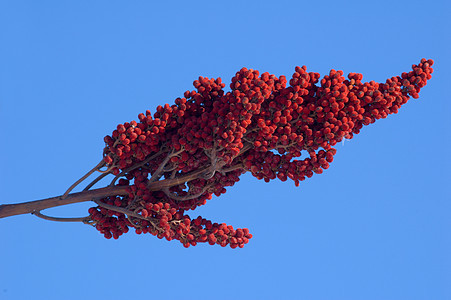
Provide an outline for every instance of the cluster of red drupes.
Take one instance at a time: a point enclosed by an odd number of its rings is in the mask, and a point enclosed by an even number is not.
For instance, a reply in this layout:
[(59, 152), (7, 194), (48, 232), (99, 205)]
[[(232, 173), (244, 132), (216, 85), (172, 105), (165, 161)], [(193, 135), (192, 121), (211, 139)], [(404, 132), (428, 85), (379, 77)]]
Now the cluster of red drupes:
[[(283, 181), (290, 177), (298, 187), (300, 181), (328, 168), (336, 152), (333, 146), (345, 138), (350, 140), (362, 127), (394, 113), (411, 97), (417, 98), (420, 91), (431, 77), (433, 61), (422, 59), (420, 63), (412, 66), (412, 71), (387, 79), (385, 83), (367, 82), (363, 83), (361, 74), (351, 73), (345, 78), (342, 71), (333, 70), (321, 79), (319, 73), (307, 72), (306, 66), (296, 67), (288, 86), (285, 76), (277, 77), (268, 73), (259, 74), (256, 70), (243, 68), (231, 79), (230, 92), (225, 92), (221, 78), (211, 79), (201, 77), (193, 83), (196, 90), (185, 92), (183, 98), (176, 99), (174, 105), (158, 106), (152, 117), (150, 111), (139, 115), (139, 122), (133, 121), (118, 125), (111, 136), (105, 136), (104, 160), (119, 179), (118, 185), (128, 185), (128, 195), (104, 198), (102, 202), (106, 205), (90, 209), (91, 218), (96, 222), (97, 229), (108, 238), (116, 238), (133, 226), (137, 233), (148, 233), (170, 240), (177, 239), (187, 247), (202, 242), (224, 246), (243, 247), (252, 236), (247, 229), (235, 229), (231, 226), (211, 222), (200, 217), (192, 220), (184, 212), (204, 204), (214, 194), (218, 196), (240, 179), (240, 175), (249, 171), (254, 176), (267, 182), (276, 177)], [(308, 157), (300, 159), (302, 150)], [(124, 209), (132, 213), (123, 214)]]

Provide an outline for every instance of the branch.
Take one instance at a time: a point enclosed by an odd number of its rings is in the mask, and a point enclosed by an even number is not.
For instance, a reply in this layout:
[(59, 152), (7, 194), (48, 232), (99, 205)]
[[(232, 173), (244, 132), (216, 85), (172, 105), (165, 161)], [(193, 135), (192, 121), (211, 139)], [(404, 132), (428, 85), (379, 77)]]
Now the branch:
[(98, 206), (114, 211), (127, 215), (146, 220), (144, 217), (136, 213), (125, 208), (115, 206), (107, 204), (97, 200), (94, 200), (94, 201)]
[(88, 190), (93, 186), (99, 181), (110, 174), (111, 173), (106, 173), (104, 172), (101, 174), (88, 184), (83, 190), (83, 191), (87, 191)]
[(245, 167), (243, 163), (238, 163), (240, 164), (233, 165), (228, 168), (224, 169), (220, 169), (219, 172), (225, 173), (233, 171), (240, 169), (242, 169), (247, 172), (247, 170), (244, 170)]
[(82, 217), (56, 217), (48, 216), (43, 214), (39, 211), (31, 212), (38, 217), (46, 220), (62, 222), (82, 222), (88, 224), (91, 219), (90, 216)]
[(158, 168), (151, 177), (148, 182), (149, 185), (160, 177), (163, 170), (167, 163), (172, 157), (176, 156), (184, 151), (184, 148), (182, 148), (178, 151), (176, 152), (175, 153), (173, 149), (170, 153), (168, 153), (166, 157), (163, 161), (159, 166)]
[[(105, 165), (105, 161), (102, 159), (97, 165), (82, 177), (69, 187), (67, 191), (63, 194), (62, 198), (65, 198), (76, 186), (82, 182), (87, 178), (93, 173), (98, 170)], [(108, 173), (103, 173), (106, 174)]]
[(91, 201), (95, 199), (99, 199), (113, 195), (127, 195), (128, 193), (126, 190), (127, 186), (116, 186), (112, 187), (108, 187), (69, 194), (63, 200), (63, 196), (59, 196), (45, 199), (15, 204), (8, 204), (0, 205), (0, 218), (17, 215), (31, 213), (53, 207), (61, 206), (76, 203)]
[[(0, 218), (3, 218), (16, 215), (31, 213), (53, 207), (61, 206), (76, 203), (91, 201), (111, 196), (124, 196), (129, 194), (126, 190), (128, 186), (113, 186), (90, 190), (69, 194), (64, 198), (60, 196), (39, 200), (14, 204), (6, 204), (0, 205)], [(152, 191), (157, 191), (187, 182), (197, 178), (210, 168), (207, 167), (174, 179), (167, 179), (149, 183), (147, 188)]]
[(212, 185), (213, 184), (208, 184), (210, 185), (207, 185), (199, 192), (195, 194), (188, 194), (184, 196), (180, 196), (174, 193), (169, 191), (169, 188), (167, 188), (163, 189), (163, 192), (170, 198), (177, 201), (185, 201), (193, 199), (198, 198), (208, 190)]
[(180, 177), (178, 177), (171, 179), (166, 179), (154, 182), (148, 182), (147, 188), (151, 191), (158, 191), (168, 187), (170, 187), (184, 183), (198, 178), (210, 169), (210, 167), (205, 167), (207, 168), (200, 169), (192, 172)]

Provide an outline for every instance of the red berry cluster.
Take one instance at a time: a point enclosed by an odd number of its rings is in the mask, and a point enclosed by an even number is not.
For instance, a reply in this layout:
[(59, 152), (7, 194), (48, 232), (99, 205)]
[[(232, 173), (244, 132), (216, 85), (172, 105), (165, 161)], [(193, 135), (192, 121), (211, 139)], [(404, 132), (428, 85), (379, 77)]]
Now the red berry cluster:
[[(128, 195), (108, 197), (97, 202), (99, 206), (89, 211), (97, 229), (108, 238), (116, 238), (133, 226), (138, 234), (149, 233), (168, 240), (178, 239), (186, 247), (202, 242), (235, 248), (244, 246), (252, 236), (247, 229), (235, 229), (224, 224), (213, 223), (200, 217), (193, 220), (184, 212), (205, 204), (207, 200), (225, 193), (227, 186), (233, 186), (241, 174), (250, 171), (254, 176), (267, 182), (276, 178), (285, 181), (290, 177), (298, 187), (300, 181), (328, 168), (336, 152), (333, 146), (344, 139), (351, 139), (362, 127), (394, 113), (412, 97), (417, 98), (421, 89), (431, 77), (433, 61), (422, 59), (420, 63), (412, 66), (412, 71), (389, 79), (384, 83), (368, 82), (362, 83), (362, 74), (351, 73), (345, 78), (342, 71), (333, 70), (321, 79), (319, 73), (307, 72), (307, 67), (297, 67), (288, 83), (285, 76), (277, 77), (268, 73), (259, 74), (256, 70), (243, 68), (232, 78), (229, 92), (224, 92), (225, 85), (220, 78), (212, 79), (201, 77), (193, 83), (196, 90), (184, 92), (184, 98), (177, 98), (174, 105), (158, 106), (153, 116), (149, 111), (138, 116), (139, 122), (133, 121), (118, 125), (111, 136), (105, 136), (104, 160), (110, 171), (116, 176), (111, 185), (127, 185)], [(308, 157), (298, 160), (304, 153), (308, 153)]]

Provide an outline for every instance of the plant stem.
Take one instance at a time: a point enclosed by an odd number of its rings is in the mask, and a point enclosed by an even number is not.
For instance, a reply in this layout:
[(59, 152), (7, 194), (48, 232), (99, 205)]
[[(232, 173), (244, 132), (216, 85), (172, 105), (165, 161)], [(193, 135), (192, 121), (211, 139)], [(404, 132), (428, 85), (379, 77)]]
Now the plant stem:
[[(128, 186), (116, 186), (118, 185), (90, 190), (84, 190), (80, 192), (69, 194), (67, 192), (63, 195), (40, 200), (26, 202), (14, 204), (6, 204), (0, 205), (0, 218), (3, 218), (11, 216), (31, 213), (35, 213), (39, 214), (40, 211), (49, 208), (82, 202), (93, 201), (110, 196), (124, 196), (129, 194), (126, 190)], [(207, 172), (211, 171), (211, 165), (202, 169), (199, 169), (183, 175), (179, 177), (155, 181), (148, 180), (147, 188), (151, 191), (165, 190), (173, 186), (185, 183), (203, 176)], [(230, 171), (236, 168), (240, 168), (243, 166), (239, 165), (228, 169), (225, 171)], [(67, 190), (69, 191), (81, 181), (79, 180)], [(167, 155), (169, 158), (180, 153), (178, 152)], [(96, 170), (100, 164), (88, 173), (89, 175)], [(87, 187), (91, 187), (97, 180), (96, 180)], [(156, 173), (162, 172), (159, 169)], [(182, 201), (185, 199), (181, 199), (178, 201)], [(50, 217), (54, 219), (56, 217)], [(82, 179), (86, 177), (85, 175)]]
[[(120, 196), (129, 195), (126, 190), (128, 186), (111, 186), (102, 188), (90, 190), (69, 194), (64, 197), (64, 195), (45, 199), (20, 203), (14, 204), (6, 204), (0, 205), (0, 218), (3, 218), (16, 215), (31, 213), (49, 208), (83, 202), (92, 201), (110, 196)], [(171, 179), (167, 179), (149, 183), (147, 188), (152, 191), (156, 191), (184, 183), (197, 178), (208, 170), (209, 167), (189, 173), (177, 178)]]
[(104, 166), (105, 164), (104, 160), (102, 159), (97, 165), (82, 177), (69, 187), (67, 191), (63, 194), (62, 198), (64, 199), (76, 186), (82, 182), (87, 178), (93, 173), (97, 170)]
[(113, 195), (127, 195), (126, 190), (127, 186), (113, 186), (86, 191), (69, 194), (63, 199), (63, 196), (52, 197), (45, 199), (15, 204), (8, 204), (0, 205), (0, 218), (2, 218), (16, 215), (32, 213), (36, 211), (40, 211), (48, 208), (83, 202), (99, 199)]
[(56, 217), (48, 216), (43, 214), (38, 211), (36, 211), (31, 214), (33, 214), (40, 218), (47, 220), (53, 221), (64, 222), (81, 222), (89, 224), (90, 218), (90, 216), (82, 217)]

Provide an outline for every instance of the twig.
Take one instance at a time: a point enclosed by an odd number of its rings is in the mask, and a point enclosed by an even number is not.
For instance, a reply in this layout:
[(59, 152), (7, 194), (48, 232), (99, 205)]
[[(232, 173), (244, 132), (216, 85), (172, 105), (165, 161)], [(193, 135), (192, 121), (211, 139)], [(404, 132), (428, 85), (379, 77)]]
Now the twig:
[(135, 216), (133, 217), (138, 217), (138, 216), (142, 218), (143, 217), (131, 211), (124, 208), (119, 207), (107, 204), (102, 202), (98, 200), (94, 200), (93, 203), (94, 201), (97, 205), (110, 210), (122, 213), (128, 215)]
[[(101, 207), (105, 208), (106, 209), (118, 212), (123, 214), (129, 217), (131, 216), (136, 218), (152, 222), (152, 219), (154, 218), (148, 217), (146, 218), (141, 215), (127, 209), (111, 205), (107, 204), (97, 200), (94, 200), (95, 203)], [(133, 222), (130, 223), (134, 224)]]
[(176, 169), (172, 170), (172, 172), (170, 176), (170, 179), (174, 179), (176, 175), (178, 172), (178, 171), (179, 170)]
[(253, 148), (253, 145), (250, 143), (246, 143), (240, 151), (237, 156), (241, 155), (252, 148)]
[[(214, 142), (213, 147), (210, 154), (204, 150), (204, 152), (210, 159), (210, 167), (208, 171), (203, 176), (203, 178), (207, 180), (213, 177), (218, 169), (217, 167), (218, 159), (216, 155), (217, 151), (216, 146), (216, 142)], [(218, 167), (221, 168), (222, 166)]]
[(102, 159), (97, 165), (82, 177), (70, 186), (66, 192), (62, 195), (62, 199), (65, 199), (70, 192), (79, 184), (85, 180), (87, 178), (93, 173), (98, 170), (105, 165), (105, 161)]
[(178, 185), (198, 178), (207, 171), (208, 171), (210, 167), (205, 167), (207, 168), (200, 169), (184, 175), (185, 176), (178, 177), (171, 179), (165, 179), (160, 181), (152, 182), (148, 183), (148, 190), (152, 191), (156, 191), (161, 190), (167, 187), (170, 187)]
[(169, 160), (173, 157), (179, 154), (184, 151), (184, 150), (183, 146), (179, 151), (175, 152), (171, 151), (166, 157), (163, 161), (159, 166), (158, 168), (151, 177), (148, 181), (148, 185), (149, 184), (156, 181), (156, 179), (160, 177), (163, 170)]
[(96, 178), (83, 189), (83, 191), (87, 191), (88, 190), (99, 181), (111, 173), (103, 173)]
[(212, 186), (212, 184), (205, 186), (201, 191), (195, 194), (183, 196), (179, 196), (174, 193), (170, 192), (168, 188), (163, 189), (163, 192), (170, 198), (177, 201), (185, 201), (197, 198), (199, 197), (206, 192), (206, 190)]
[(231, 166), (231, 167), (225, 169), (221, 169), (220, 172), (224, 172), (225, 173), (240, 169), (244, 169), (244, 165), (241, 163), (239, 163), (239, 164)]
[(31, 213), (38, 217), (46, 220), (62, 222), (82, 222), (88, 225), (91, 220), (90, 216), (82, 217), (56, 217), (48, 216), (43, 214), (39, 211), (35, 211)]

